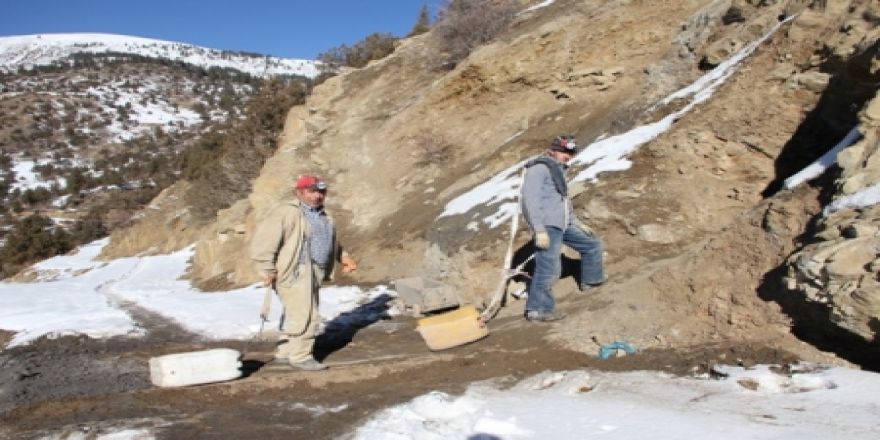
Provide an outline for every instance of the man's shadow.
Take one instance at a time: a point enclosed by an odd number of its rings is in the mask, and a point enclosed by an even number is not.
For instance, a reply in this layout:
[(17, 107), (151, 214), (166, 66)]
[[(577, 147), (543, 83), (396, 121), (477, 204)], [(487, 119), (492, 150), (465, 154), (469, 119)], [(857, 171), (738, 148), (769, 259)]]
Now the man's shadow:
[[(389, 307), (388, 303), (394, 298), (387, 294), (383, 294), (360, 306), (348, 312), (341, 314), (326, 324), (323, 333), (317, 336), (313, 350), (313, 356), (316, 360), (321, 361), (334, 352), (348, 345), (358, 331), (380, 320), (390, 318), (387, 312)], [(243, 377), (247, 377), (265, 367), (269, 363), (251, 359), (242, 361)]]
[[(535, 260), (533, 256), (536, 250), (532, 241), (518, 248), (514, 253), (510, 269), (515, 269), (528, 260), (521, 270), (525, 274), (516, 275), (511, 280), (515, 282), (522, 282), (528, 284), (530, 281), (530, 277), (534, 275), (535, 265)], [(568, 257), (563, 252), (561, 255), (561, 271), (560, 280), (567, 278), (573, 278), (578, 286), (581, 284), (581, 260)]]
[[(522, 265), (520, 273), (511, 277), (511, 282), (518, 283), (524, 283), (527, 290), (531, 281), (531, 277), (535, 275), (535, 248), (534, 243), (530, 242), (519, 247), (513, 254), (513, 259), (508, 269), (512, 270), (518, 268)], [(574, 278), (576, 284), (581, 280), (581, 263), (580, 259), (570, 258), (564, 254), (560, 254), (561, 272), (558, 279), (570, 278)], [(509, 295), (504, 295), (501, 306), (506, 307), (510, 301)], [(509, 287), (507, 291), (521, 299), (524, 297), (512, 292)], [(528, 295), (528, 290), (522, 293)]]
[(380, 320), (391, 318), (388, 314), (389, 302), (394, 298), (387, 294), (383, 294), (358, 307), (348, 312), (341, 314), (326, 324), (323, 333), (317, 336), (314, 347), (313, 355), (316, 360), (322, 361), (332, 353), (341, 349), (350, 343), (357, 332)]

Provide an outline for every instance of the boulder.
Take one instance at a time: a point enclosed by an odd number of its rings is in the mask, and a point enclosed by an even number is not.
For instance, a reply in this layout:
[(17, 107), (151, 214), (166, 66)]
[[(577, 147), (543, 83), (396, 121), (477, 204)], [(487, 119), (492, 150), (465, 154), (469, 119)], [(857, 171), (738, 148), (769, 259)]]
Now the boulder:
[(831, 75), (827, 73), (815, 71), (808, 72), (804, 72), (796, 75), (796, 81), (807, 89), (813, 92), (820, 93), (826, 88), (829, 83)]
[(878, 254), (878, 249), (875, 242), (869, 237), (860, 239), (847, 240), (845, 245), (838, 250), (826, 261), (825, 268), (830, 279), (837, 279), (849, 277), (854, 278), (860, 277), (866, 273), (871, 262), (875, 260)]
[(677, 239), (675, 233), (670, 226), (659, 224), (646, 224), (638, 227), (638, 237), (647, 242), (654, 243), (667, 244), (674, 243)]
[(824, 16), (820, 11), (808, 10), (801, 13), (792, 23), (788, 33), (789, 39), (795, 42), (814, 39), (816, 35), (823, 27), (825, 20)]

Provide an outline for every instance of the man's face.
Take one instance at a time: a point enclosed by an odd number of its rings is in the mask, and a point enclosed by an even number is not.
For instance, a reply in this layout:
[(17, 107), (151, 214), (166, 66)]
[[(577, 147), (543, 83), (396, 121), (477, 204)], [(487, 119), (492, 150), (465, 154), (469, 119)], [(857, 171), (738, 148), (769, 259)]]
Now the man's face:
[(570, 152), (555, 150), (550, 150), (550, 154), (554, 159), (563, 164), (567, 164), (573, 157), (573, 154)]
[(297, 189), (296, 193), (301, 202), (312, 208), (316, 208), (323, 205), (326, 194), (326, 190), (320, 190), (313, 188), (304, 188), (302, 189)]

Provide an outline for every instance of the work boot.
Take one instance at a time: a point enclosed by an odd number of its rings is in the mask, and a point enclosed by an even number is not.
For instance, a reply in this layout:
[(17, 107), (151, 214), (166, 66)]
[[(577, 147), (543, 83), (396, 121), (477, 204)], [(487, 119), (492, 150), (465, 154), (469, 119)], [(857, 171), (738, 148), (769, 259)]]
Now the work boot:
[(581, 295), (582, 294), (587, 295), (595, 294), (601, 286), (604, 283), (600, 283), (596, 284), (583, 284), (579, 286)]
[(267, 361), (262, 367), (263, 369), (270, 370), (279, 370), (288, 369), (292, 366), (287, 358), (282, 358), (276, 357), (271, 360)]
[(307, 360), (295, 363), (291, 362), (290, 365), (291, 367), (303, 370), (310, 371), (317, 371), (324, 370), (328, 368), (326, 365), (319, 362), (313, 358), (306, 359)]
[(566, 315), (562, 313), (554, 311), (550, 312), (532, 311), (527, 311), (525, 316), (528, 321), (549, 322), (564, 319)]

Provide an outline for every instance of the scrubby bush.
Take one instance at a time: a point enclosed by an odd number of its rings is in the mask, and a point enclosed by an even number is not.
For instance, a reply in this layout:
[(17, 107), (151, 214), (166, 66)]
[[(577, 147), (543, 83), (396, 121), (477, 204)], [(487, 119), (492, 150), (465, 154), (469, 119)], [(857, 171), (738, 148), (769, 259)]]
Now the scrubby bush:
[(319, 54), (318, 58), (323, 64), (323, 68), (329, 70), (334, 70), (344, 66), (358, 68), (366, 66), (370, 61), (383, 58), (388, 55), (394, 52), (395, 46), (398, 38), (388, 33), (373, 33), (364, 38), (353, 46), (342, 45), (331, 49), (326, 52)]
[(106, 209), (99, 207), (90, 209), (83, 218), (76, 221), (69, 231), (73, 241), (78, 244), (88, 243), (97, 239), (104, 237), (109, 233), (103, 222), (102, 215)]
[[(12, 184), (12, 176), (8, 175), (0, 178), (0, 200), (5, 199), (8, 194)], [(5, 211), (7, 207), (0, 203), (0, 208), (1, 206)]]
[(12, 157), (5, 151), (0, 151), (0, 169), (1, 169), (5, 170), (10, 168), (12, 164)]
[(86, 168), (78, 167), (68, 169), (65, 178), (67, 183), (66, 188), (69, 194), (74, 195), (78, 194), (82, 190), (88, 189), (95, 186), (96, 184), (94, 180), (88, 173)]
[(427, 166), (432, 164), (439, 165), (449, 162), (453, 158), (455, 151), (453, 146), (444, 135), (431, 131), (430, 131), (407, 137), (406, 141), (410, 144), (413, 149), (413, 153), (416, 157), (416, 166)]
[(214, 130), (205, 134), (200, 138), (182, 154), (182, 159), (181, 174), (183, 178), (192, 181), (207, 178), (214, 168), (223, 144), (224, 135), (218, 130)]
[(30, 206), (36, 205), (47, 201), (51, 199), (53, 195), (49, 189), (42, 187), (37, 187), (35, 188), (29, 188), (24, 191), (21, 196), (21, 200), (26, 204)]
[(49, 219), (38, 214), (33, 214), (18, 221), (6, 237), (5, 243), (0, 250), (0, 276), (5, 277), (12, 275), (28, 264), (38, 260), (50, 257), (67, 252), (73, 248), (70, 234), (66, 233), (63, 229), (54, 227), (53, 222)]
[(210, 120), (209, 110), (204, 102), (198, 101), (192, 105), (192, 110), (198, 114), (203, 121), (207, 121)]
[(435, 33), (448, 57), (447, 62), (454, 64), (466, 58), (473, 49), (480, 45), (488, 43), (505, 30), (513, 20), (518, 10), (518, 3), (514, 0), (449, 0), (440, 11), (438, 21), (435, 27)]

